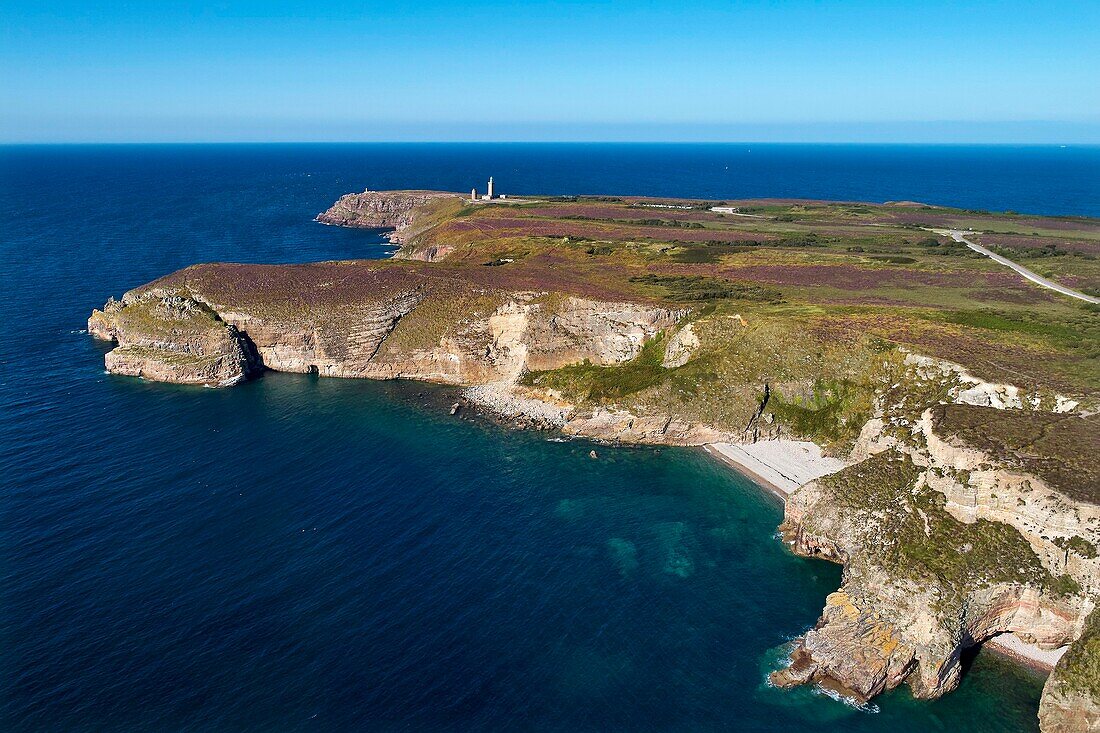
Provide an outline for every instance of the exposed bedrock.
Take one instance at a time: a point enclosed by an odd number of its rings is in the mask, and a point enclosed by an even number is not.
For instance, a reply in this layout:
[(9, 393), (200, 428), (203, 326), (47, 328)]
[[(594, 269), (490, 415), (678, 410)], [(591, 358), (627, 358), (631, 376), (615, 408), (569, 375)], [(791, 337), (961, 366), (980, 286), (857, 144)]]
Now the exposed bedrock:
[[(1100, 595), (1099, 415), (1084, 417), (1056, 395), (1034, 400), (1007, 385), (988, 385), (926, 360), (905, 359), (906, 372), (885, 381), (844, 470), (803, 486), (788, 498), (782, 531), (795, 552), (844, 564), (843, 585), (829, 599), (816, 626), (794, 644), (790, 666), (772, 676), (777, 684), (823, 683), (863, 701), (905, 682), (921, 697), (935, 697), (958, 685), (962, 650), (999, 634), (1011, 633), (1046, 648), (1090, 649), (1085, 621)], [(89, 332), (117, 345), (104, 359), (108, 371), (162, 381), (226, 387), (263, 368), (338, 377), (406, 378), (477, 387), (482, 399), (497, 400), (519, 415), (539, 404), (541, 424), (550, 423), (571, 434), (618, 442), (688, 445), (772, 438), (791, 428), (765, 413), (770, 383), (722, 382), (723, 389), (748, 391), (745, 420), (725, 422), (739, 432), (718, 430), (697, 412), (691, 420), (666, 403), (651, 407), (608, 401), (571, 404), (552, 383), (522, 382), (523, 375), (583, 364), (611, 366), (645, 361), (644, 344), (660, 344), (652, 368), (674, 369), (690, 363), (709, 347), (706, 323), (685, 324), (687, 312), (648, 304), (486, 286), (483, 279), (440, 266), (334, 262), (284, 266), (214, 264), (187, 268), (113, 300), (89, 318)], [(1078, 681), (1097, 677), (1092, 655), (1066, 654), (1073, 663), (1055, 672), (1043, 701), (1045, 730), (1077, 731), (1064, 722), (1092, 714), (1096, 698)], [(913, 374), (937, 383), (927, 390)], [(795, 392), (772, 382), (775, 394)], [(943, 399), (969, 403), (941, 405)]]
[[(795, 552), (843, 563), (845, 569), (842, 589), (831, 595), (815, 628), (796, 641), (789, 667), (774, 674), (772, 680), (783, 687), (816, 681), (863, 701), (907, 681), (917, 697), (937, 697), (958, 685), (962, 650), (997, 635), (1009, 632), (1049, 650), (1062, 646), (1079, 637), (1100, 586), (1100, 563), (1094, 550), (1100, 538), (1100, 516), (1093, 502), (1071, 497), (1050, 486), (1039, 470), (1025, 471), (1025, 463), (966, 444), (959, 435), (941, 435), (964, 418), (928, 412), (923, 417), (912, 442), (893, 445), (836, 474), (805, 485), (789, 497), (781, 530)], [(940, 411), (980, 411), (993, 409), (952, 405)], [(1049, 433), (1059, 423), (1048, 420), (1045, 430)], [(1057, 420), (1085, 421), (1077, 416)]]
[(102, 311), (94, 311), (88, 322), (89, 332), (99, 338), (116, 342), (118, 346), (105, 356), (105, 366), (109, 372), (161, 381), (214, 386), (229, 386), (244, 380), (260, 366), (255, 350), (245, 335), (200, 302), (179, 295), (166, 294), (149, 298), (131, 298), (107, 303)]
[(401, 243), (403, 235), (412, 223), (417, 214), (433, 204), (442, 201), (459, 199), (459, 194), (431, 191), (366, 191), (344, 195), (331, 207), (317, 216), (316, 220), (322, 223), (340, 226), (360, 228), (390, 228), (394, 230), (391, 239)]
[(687, 446), (723, 442), (745, 442), (748, 438), (745, 434), (719, 430), (712, 427), (666, 415), (639, 416), (624, 410), (598, 408), (593, 411), (575, 416), (562, 427), (565, 434), (612, 442)]
[(1094, 610), (1088, 620), (1083, 634), (1060, 660), (1045, 684), (1039, 711), (1040, 727), (1043, 733), (1093, 733), (1100, 730), (1100, 610)]
[[(96, 311), (88, 321), (91, 334), (119, 344), (105, 359), (108, 371), (160, 381), (228, 386), (242, 379), (257, 367), (338, 377), (408, 378), (467, 385), (514, 381), (526, 369), (552, 369), (587, 360), (594, 364), (617, 364), (635, 358), (645, 341), (676, 324), (682, 312), (647, 305), (472, 288), (464, 283), (407, 273), (401, 275), (348, 264), (324, 264), (276, 269), (249, 266), (217, 265), (193, 267), (134, 291)], [(261, 279), (276, 273), (313, 293), (310, 299), (300, 297), (301, 289), (286, 290), (277, 300), (247, 294), (234, 297), (241, 289), (240, 277), (249, 273)]]

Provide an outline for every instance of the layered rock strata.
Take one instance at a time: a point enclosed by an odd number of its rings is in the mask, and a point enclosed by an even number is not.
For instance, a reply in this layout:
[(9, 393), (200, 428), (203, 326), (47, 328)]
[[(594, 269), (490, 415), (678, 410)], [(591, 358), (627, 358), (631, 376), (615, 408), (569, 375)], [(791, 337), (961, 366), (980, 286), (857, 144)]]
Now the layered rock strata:
[(445, 201), (458, 201), (460, 195), (435, 191), (375, 191), (368, 190), (344, 195), (331, 207), (317, 216), (316, 221), (326, 224), (356, 228), (379, 228), (392, 229), (391, 240), (401, 244), (404, 235), (419, 214), (434, 204)]
[(203, 304), (191, 298), (173, 294), (145, 297), (128, 294), (122, 301), (109, 301), (102, 310), (94, 311), (88, 322), (88, 332), (100, 339), (116, 342), (117, 346), (105, 356), (105, 368), (112, 373), (142, 377), (150, 380), (224, 387), (243, 381), (260, 366), (254, 348), (246, 336)]
[[(465, 385), (513, 382), (527, 369), (550, 369), (585, 361), (603, 366), (633, 359), (647, 340), (676, 324), (683, 312), (653, 306), (570, 297), (548, 299), (531, 292), (492, 290), (474, 291), (449, 279), (334, 263), (279, 268), (219, 265), (193, 267), (136, 290), (94, 312), (89, 320), (90, 334), (118, 344), (104, 359), (108, 371), (160, 381), (228, 387), (260, 368), (337, 377), (406, 378)], [(281, 281), (314, 291), (299, 302), (299, 291), (286, 291), (278, 304), (261, 297), (234, 297), (243, 275), (266, 279), (277, 273)]]
[[(1048, 650), (1062, 646), (1079, 637), (1100, 592), (1100, 511), (1092, 499), (1058, 485), (1058, 453), (1051, 450), (1045, 466), (1028, 465), (1027, 456), (984, 449), (965, 440), (967, 426), (981, 425), (994, 409), (950, 404), (926, 410), (906, 440), (871, 440), (870, 457), (837, 474), (805, 485), (789, 497), (781, 530), (795, 552), (844, 564), (843, 588), (830, 596), (817, 626), (796, 642), (789, 667), (772, 676), (781, 687), (815, 681), (836, 688), (862, 701), (907, 681), (917, 697), (937, 697), (959, 684), (961, 651), (1001, 633), (1011, 633)], [(1086, 448), (1100, 432), (1097, 418), (997, 413), (998, 423), (1005, 432), (1034, 430), (1034, 439), (1063, 440), (1072, 448)]]
[[(980, 380), (959, 365), (895, 351), (882, 355), (871, 420), (862, 408), (850, 425), (864, 427), (853, 449), (832, 454), (847, 458), (848, 468), (802, 486), (789, 497), (781, 530), (795, 552), (844, 564), (843, 586), (830, 595), (817, 625), (793, 645), (790, 666), (772, 676), (782, 686), (816, 682), (863, 701), (906, 682), (918, 697), (936, 697), (958, 685), (962, 650), (1008, 632), (1049, 649), (1075, 642), (1048, 682), (1040, 715), (1046, 731), (1092, 730), (1097, 726), (1097, 600), (1100, 596), (1099, 417), (1082, 417), (1081, 399)], [(648, 402), (564, 396), (570, 383), (523, 381), (524, 374), (607, 366), (645, 377), (649, 370), (689, 370), (715, 356), (713, 325), (679, 310), (619, 299), (533, 291), (531, 281), (420, 263), (332, 262), (289, 266), (207, 265), (184, 269), (109, 302), (88, 319), (91, 334), (116, 344), (104, 359), (108, 371), (160, 381), (228, 387), (266, 368), (338, 377), (407, 378), (468, 386), (466, 395), (520, 424), (561, 429), (564, 433), (617, 442), (686, 445), (799, 437), (798, 419), (816, 416), (817, 382), (791, 372), (769, 383), (768, 369), (749, 369), (711, 380), (722, 387), (714, 402), (739, 405), (719, 422), (710, 406), (685, 419), (674, 400)], [(430, 222), (463, 207), (457, 193), (368, 191), (343, 197), (317, 221), (344, 226), (392, 229), (395, 241), (426, 243), (409, 258), (436, 260), (452, 245), (420, 236)], [(740, 330), (725, 347), (743, 358), (788, 366), (804, 352), (762, 351), (771, 340), (744, 341)], [(646, 343), (660, 347), (650, 362), (642, 356)], [(845, 379), (871, 363), (854, 359)]]
[(1096, 610), (1090, 615), (1083, 634), (1060, 660), (1045, 684), (1039, 710), (1040, 726), (1043, 733), (1093, 733), (1100, 730), (1100, 610)]

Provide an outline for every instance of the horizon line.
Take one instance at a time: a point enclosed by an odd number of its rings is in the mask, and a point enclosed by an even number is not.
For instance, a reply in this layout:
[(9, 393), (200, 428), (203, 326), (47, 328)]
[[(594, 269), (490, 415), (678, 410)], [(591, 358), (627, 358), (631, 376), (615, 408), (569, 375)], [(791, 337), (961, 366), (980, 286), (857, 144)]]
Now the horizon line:
[(1006, 141), (934, 141), (902, 140), (689, 140), (662, 139), (644, 140), (599, 139), (595, 140), (542, 139), (518, 140), (505, 139), (493, 140), (448, 139), (408, 140), (395, 139), (363, 140), (348, 139), (344, 140), (261, 140), (246, 139), (236, 140), (198, 139), (191, 140), (0, 140), (0, 146), (8, 147), (35, 146), (94, 146), (179, 145), (423, 145), (497, 145), (520, 144), (571, 145), (842, 145), (865, 146), (898, 145), (923, 146), (981, 146), (1072, 147), (1100, 147), (1100, 141), (1056, 141), (1042, 142), (1030, 140)]

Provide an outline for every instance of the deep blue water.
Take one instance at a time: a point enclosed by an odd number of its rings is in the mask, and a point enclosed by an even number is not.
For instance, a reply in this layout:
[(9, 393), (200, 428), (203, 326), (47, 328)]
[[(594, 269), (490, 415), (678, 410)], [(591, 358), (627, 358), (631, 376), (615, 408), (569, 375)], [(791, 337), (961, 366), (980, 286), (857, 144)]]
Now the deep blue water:
[(148, 384), (102, 373), (102, 347), (81, 331), (91, 307), (161, 274), (198, 261), (290, 262), (386, 255), (376, 233), (319, 226), (310, 219), (342, 193), (367, 187), (468, 189), (493, 173), (504, 192), (655, 194), (728, 198), (750, 195), (919, 200), (970, 207), (1100, 215), (1100, 149), (795, 146), (301, 145), (0, 148), (0, 699), (0, 728), (6, 731), (583, 730), (1033, 730), (1041, 679), (991, 655), (979, 654), (959, 691), (936, 703), (913, 701), (904, 690), (883, 697), (874, 712), (858, 711), (805, 690), (778, 693), (762, 683), (786, 641), (812, 624), (840, 572), (834, 565), (791, 557), (773, 536), (782, 511), (775, 499), (696, 451), (602, 448), (593, 462), (588, 444), (551, 442), (542, 434), (508, 431), (472, 416), (449, 416), (447, 391), (422, 385), (358, 382), (273, 374), (225, 391)]

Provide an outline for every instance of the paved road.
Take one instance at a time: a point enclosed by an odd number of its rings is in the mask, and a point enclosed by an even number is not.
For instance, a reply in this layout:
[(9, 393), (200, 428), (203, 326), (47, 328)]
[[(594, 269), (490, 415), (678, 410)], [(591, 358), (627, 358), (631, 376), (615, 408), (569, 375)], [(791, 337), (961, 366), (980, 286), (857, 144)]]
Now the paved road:
[(1072, 289), (1043, 277), (1034, 272), (967, 239), (965, 235), (972, 232), (958, 230), (932, 229), (937, 233), (951, 236), (955, 241), (966, 244), (969, 248), (990, 258), (997, 262), (1010, 268), (1025, 278), (1037, 284), (1065, 295), (1095, 304), (1100, 304), (1100, 299)]

